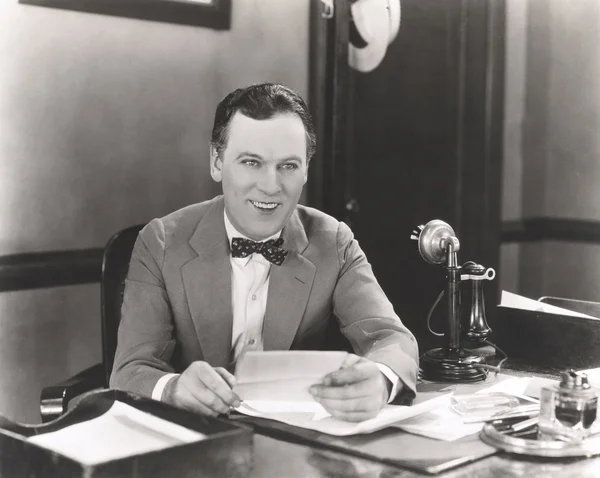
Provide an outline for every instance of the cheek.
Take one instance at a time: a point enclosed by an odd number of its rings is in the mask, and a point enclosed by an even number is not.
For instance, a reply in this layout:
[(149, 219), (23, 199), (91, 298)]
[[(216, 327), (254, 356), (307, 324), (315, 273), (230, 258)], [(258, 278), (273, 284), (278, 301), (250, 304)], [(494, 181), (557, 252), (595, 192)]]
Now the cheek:
[(248, 190), (248, 181), (243, 178), (241, 174), (234, 173), (230, 172), (224, 172), (223, 177), (223, 190), (229, 194), (234, 196), (238, 196)]
[(284, 186), (289, 195), (295, 197), (300, 197), (303, 187), (305, 183), (304, 176), (303, 174), (299, 174), (292, 178), (288, 178), (283, 181)]

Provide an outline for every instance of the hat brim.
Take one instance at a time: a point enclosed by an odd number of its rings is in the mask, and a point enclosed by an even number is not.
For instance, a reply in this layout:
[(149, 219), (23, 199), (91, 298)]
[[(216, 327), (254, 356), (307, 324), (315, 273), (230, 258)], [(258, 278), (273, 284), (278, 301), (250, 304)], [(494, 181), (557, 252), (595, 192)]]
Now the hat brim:
[(401, 22), (401, 4), (400, 0), (387, 0), (389, 9), (388, 10), (389, 14), (390, 28), (390, 34), (388, 42), (388, 45), (392, 43), (398, 34)]
[(385, 56), (386, 51), (391, 32), (390, 11), (387, 7), (388, 5), (388, 0), (359, 0), (351, 5), (351, 10), (352, 16), (356, 29), (367, 45), (363, 47), (358, 47), (350, 43), (349, 48), (348, 60), (351, 67), (362, 72), (369, 72), (376, 68), (382, 61)]

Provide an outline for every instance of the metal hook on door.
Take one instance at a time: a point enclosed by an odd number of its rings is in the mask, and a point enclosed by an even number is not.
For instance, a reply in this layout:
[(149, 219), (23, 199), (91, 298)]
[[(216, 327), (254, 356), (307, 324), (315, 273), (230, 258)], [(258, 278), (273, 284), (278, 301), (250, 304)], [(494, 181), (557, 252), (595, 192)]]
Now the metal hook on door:
[(334, 14), (334, 0), (321, 0), (324, 9), (321, 16), (325, 19), (329, 19), (333, 18)]

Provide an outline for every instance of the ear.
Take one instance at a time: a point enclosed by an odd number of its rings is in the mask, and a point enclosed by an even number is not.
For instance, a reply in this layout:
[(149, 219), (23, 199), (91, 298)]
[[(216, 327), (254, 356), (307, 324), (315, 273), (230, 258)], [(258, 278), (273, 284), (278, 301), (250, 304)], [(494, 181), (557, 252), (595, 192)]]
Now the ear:
[(305, 170), (304, 180), (303, 184), (307, 184), (306, 183), (308, 179), (308, 171), (310, 163), (310, 160), (308, 160), (307, 163)]
[(222, 159), (218, 153), (215, 147), (211, 144), (210, 149), (210, 169), (211, 175), (214, 181), (218, 182), (222, 182)]

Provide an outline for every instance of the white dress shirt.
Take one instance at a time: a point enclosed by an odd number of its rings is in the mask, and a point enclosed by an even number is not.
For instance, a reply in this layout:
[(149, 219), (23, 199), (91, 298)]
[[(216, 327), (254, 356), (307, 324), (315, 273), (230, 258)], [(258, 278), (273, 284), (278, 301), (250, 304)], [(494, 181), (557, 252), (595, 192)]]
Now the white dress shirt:
[[(263, 350), (263, 331), (264, 316), (266, 311), (270, 269), (272, 265), (262, 254), (254, 253), (244, 258), (238, 258), (230, 257), (232, 276), (232, 308), (233, 316), (231, 348), (234, 362), (238, 359), (242, 353), (249, 350), (258, 351)], [(390, 368), (383, 364), (377, 363), (382, 373), (389, 379), (393, 386), (390, 395), (389, 402), (396, 396), (399, 384), (399, 378)], [(159, 379), (153, 390), (152, 399), (161, 400), (164, 389), (170, 379), (179, 374), (167, 374)], [(225, 212), (224, 217), (225, 226), (229, 242), (235, 237), (248, 238), (235, 229)], [(264, 241), (279, 238), (281, 231), (263, 240)]]

